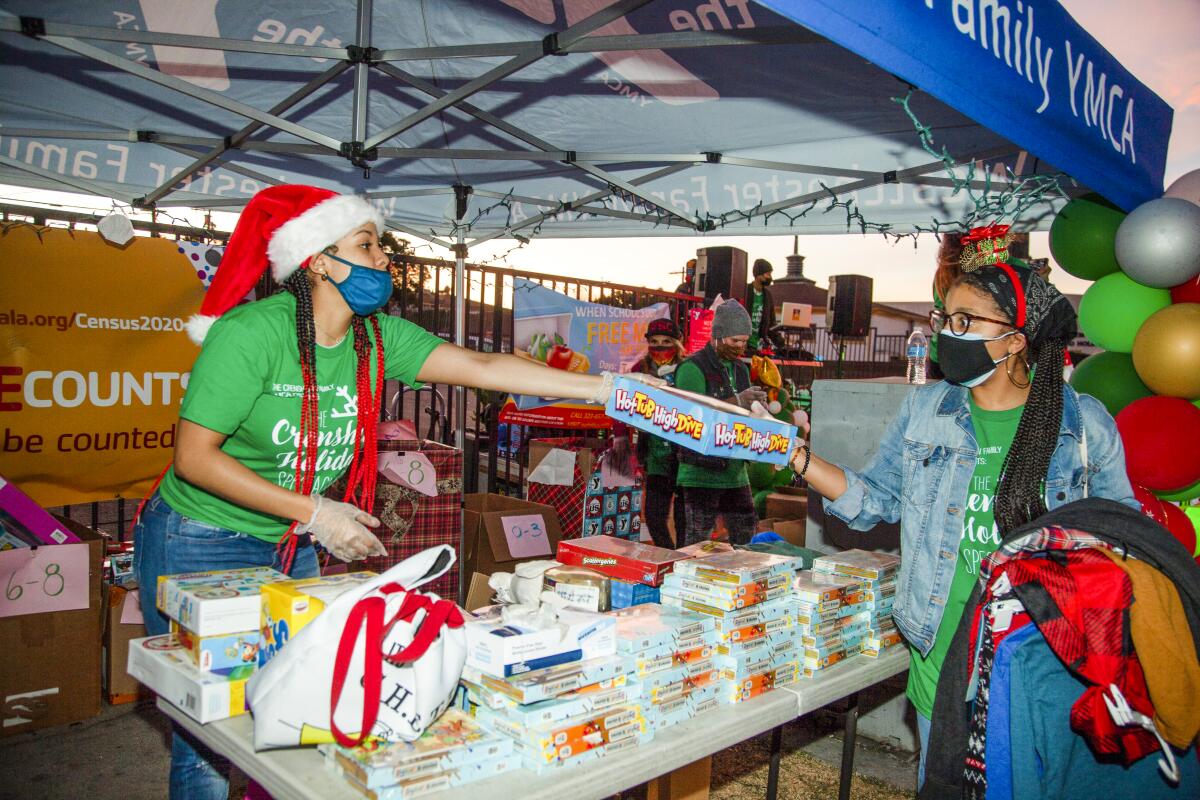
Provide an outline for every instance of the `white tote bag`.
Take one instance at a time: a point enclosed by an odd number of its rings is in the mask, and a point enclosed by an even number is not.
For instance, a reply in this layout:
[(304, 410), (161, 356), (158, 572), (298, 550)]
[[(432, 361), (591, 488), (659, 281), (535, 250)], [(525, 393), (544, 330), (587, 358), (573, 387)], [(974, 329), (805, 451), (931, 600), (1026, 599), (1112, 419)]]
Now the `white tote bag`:
[(247, 700), (254, 717), (255, 750), (333, 742), (352, 747), (372, 735), (391, 741), (413, 741), (445, 710), (453, 696), (465, 662), (466, 644), (462, 613), (452, 601), (441, 599), (435, 594), (415, 591), (422, 585), (443, 575), (456, 560), (453, 548), (445, 544), (418, 553), (331, 602), (324, 611), (285, 645), (247, 684)]

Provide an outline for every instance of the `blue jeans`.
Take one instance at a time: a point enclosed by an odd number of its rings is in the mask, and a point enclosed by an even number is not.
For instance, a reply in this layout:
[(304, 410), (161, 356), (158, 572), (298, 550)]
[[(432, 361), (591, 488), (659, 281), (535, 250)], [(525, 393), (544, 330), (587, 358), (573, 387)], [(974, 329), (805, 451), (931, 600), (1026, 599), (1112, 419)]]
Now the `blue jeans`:
[(917, 726), (920, 743), (920, 749), (917, 782), (918, 792), (924, 784), (925, 774), (925, 769), (931, 724), (931, 720), (923, 716), (918, 712), (916, 714)]
[[(147, 503), (135, 529), (135, 572), (141, 590), (140, 600), (147, 631), (151, 635), (166, 634), (169, 629), (168, 619), (156, 609), (155, 599), (158, 576), (197, 571), (268, 566), (281, 569), (281, 561), (274, 545), (255, 538), (180, 515), (156, 492)], [(169, 796), (172, 800), (227, 800), (229, 763), (176, 726), (173, 736)], [(290, 575), (297, 578), (315, 577), (320, 573), (314, 547), (308, 546), (297, 550)]]

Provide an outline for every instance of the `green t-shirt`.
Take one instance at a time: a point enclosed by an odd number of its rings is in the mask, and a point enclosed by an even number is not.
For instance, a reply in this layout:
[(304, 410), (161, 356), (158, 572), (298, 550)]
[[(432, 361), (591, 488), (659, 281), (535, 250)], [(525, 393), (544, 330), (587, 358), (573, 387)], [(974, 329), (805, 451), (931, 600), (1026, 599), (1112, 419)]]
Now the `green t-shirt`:
[(752, 326), (751, 334), (747, 346), (749, 351), (754, 351), (758, 346), (760, 339), (760, 330), (761, 322), (764, 311), (764, 293), (752, 287), (751, 292), (752, 299), (751, 304), (750, 315)]
[(644, 467), (645, 471), (648, 475), (665, 476), (670, 475), (674, 477), (672, 473), (673, 460), (672, 456), (673, 446), (666, 440), (648, 433), (644, 432), (640, 435), (650, 436), (647, 447), (647, 458)]
[[(213, 325), (193, 366), (180, 417), (227, 436), (221, 449), (268, 481), (292, 490), (294, 486), (302, 383), (295, 329), (295, 297), (286, 292), (230, 310)], [(315, 492), (323, 491), (350, 466), (357, 423), (357, 363), (351, 331), (340, 344), (316, 349), (320, 423)], [(159, 488), (169, 505), (184, 516), (274, 542), (285, 533), (291, 521), (238, 506), (179, 478), (171, 468)], [(430, 353), (444, 341), (401, 318), (378, 315), (385, 352), (385, 377), (418, 387), (416, 376)], [(377, 378), (373, 353), (370, 362), (373, 387)]]
[(969, 406), (978, 449), (976, 466), (972, 476), (964, 513), (962, 536), (950, 591), (932, 649), (924, 658), (913, 648), (907, 688), (907, 695), (917, 711), (928, 719), (932, 717), (936, 689), (943, 662), (977, 577), (980, 562), (998, 548), (1000, 540), (993, 511), (993, 499), (1003, 463), (1017, 429), (1024, 406), (1002, 411), (988, 411), (980, 409), (972, 401)]
[[(684, 487), (715, 488), (737, 488), (749, 485), (745, 460), (729, 459), (728, 466), (722, 470), (713, 470), (680, 462), (677, 475), (677, 485)], [(707, 396), (707, 386), (703, 373), (698, 366), (689, 361), (680, 365), (676, 372), (675, 384), (677, 388)], [(725, 362), (732, 386), (734, 379), (734, 362)]]

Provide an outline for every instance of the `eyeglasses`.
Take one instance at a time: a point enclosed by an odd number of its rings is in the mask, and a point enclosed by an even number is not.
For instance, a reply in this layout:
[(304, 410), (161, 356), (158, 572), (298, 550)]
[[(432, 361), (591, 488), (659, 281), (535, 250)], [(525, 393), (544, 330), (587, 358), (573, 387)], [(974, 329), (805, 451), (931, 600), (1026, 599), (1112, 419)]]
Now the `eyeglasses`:
[(993, 323), (1009, 327), (1013, 327), (1011, 322), (975, 315), (964, 312), (956, 312), (952, 314), (946, 314), (943, 310), (935, 309), (929, 313), (929, 320), (931, 331), (936, 334), (941, 332), (949, 323), (951, 333), (955, 335), (964, 335), (969, 331), (972, 323), (976, 321)]

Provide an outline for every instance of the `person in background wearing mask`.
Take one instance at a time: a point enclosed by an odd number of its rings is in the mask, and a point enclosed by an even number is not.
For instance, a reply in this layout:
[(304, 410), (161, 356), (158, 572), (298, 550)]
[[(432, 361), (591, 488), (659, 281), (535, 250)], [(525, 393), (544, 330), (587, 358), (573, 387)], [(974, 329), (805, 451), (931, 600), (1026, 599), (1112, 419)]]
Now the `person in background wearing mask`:
[[(671, 537), (667, 522), (674, 501), (673, 513), (676, 535), (682, 540), (685, 529), (684, 501), (677, 488), (676, 479), (678, 464), (673, 445), (661, 438), (645, 432), (638, 432), (637, 454), (645, 474), (645, 522), (655, 545), (672, 550), (677, 544)], [(679, 328), (671, 319), (661, 318), (650, 322), (645, 335), (649, 346), (646, 354), (633, 370), (673, 382), (675, 372), (685, 356)]]
[(930, 326), (937, 338), (944, 381), (909, 391), (871, 461), (859, 472), (817, 458), (804, 444), (793, 454), (792, 467), (824, 501), (825, 512), (864, 532), (881, 522), (900, 523), (902, 559), (894, 611), (895, 623), (912, 650), (907, 693), (916, 710), (921, 749), (917, 786), (923, 783), (934, 701), (944, 660), (977, 576), (980, 562), (996, 550), (1004, 536), (1050, 510), (1087, 496), (1107, 498), (1139, 509), (1126, 473), (1122, 443), (1113, 420), (1099, 400), (1077, 393), (1064, 382), (1060, 367), (1066, 345), (1076, 334), (1076, 315), (1069, 301), (1034, 271), (1008, 262), (1008, 226), (976, 228), (961, 238), (960, 274), (946, 286), (944, 308), (931, 311)]
[[(685, 448), (679, 448), (677, 483), (683, 493), (685, 510), (685, 546), (709, 540), (719, 516), (723, 516), (732, 544), (746, 544), (752, 536), (757, 521), (745, 461), (701, 455)], [(748, 367), (741, 361), (752, 333), (751, 318), (740, 302), (730, 300), (717, 307), (714, 316), (711, 340), (705, 347), (683, 362), (675, 372), (675, 384), (677, 388), (737, 404), (748, 411), (754, 402), (765, 403), (767, 393), (752, 384)]]
[(772, 281), (773, 267), (766, 259), (757, 259), (752, 266), (753, 281), (747, 287), (747, 304), (752, 327), (748, 348), (749, 353), (756, 353), (761, 349), (775, 350), (775, 344), (771, 332), (776, 325), (775, 306), (772, 295), (768, 288)]

